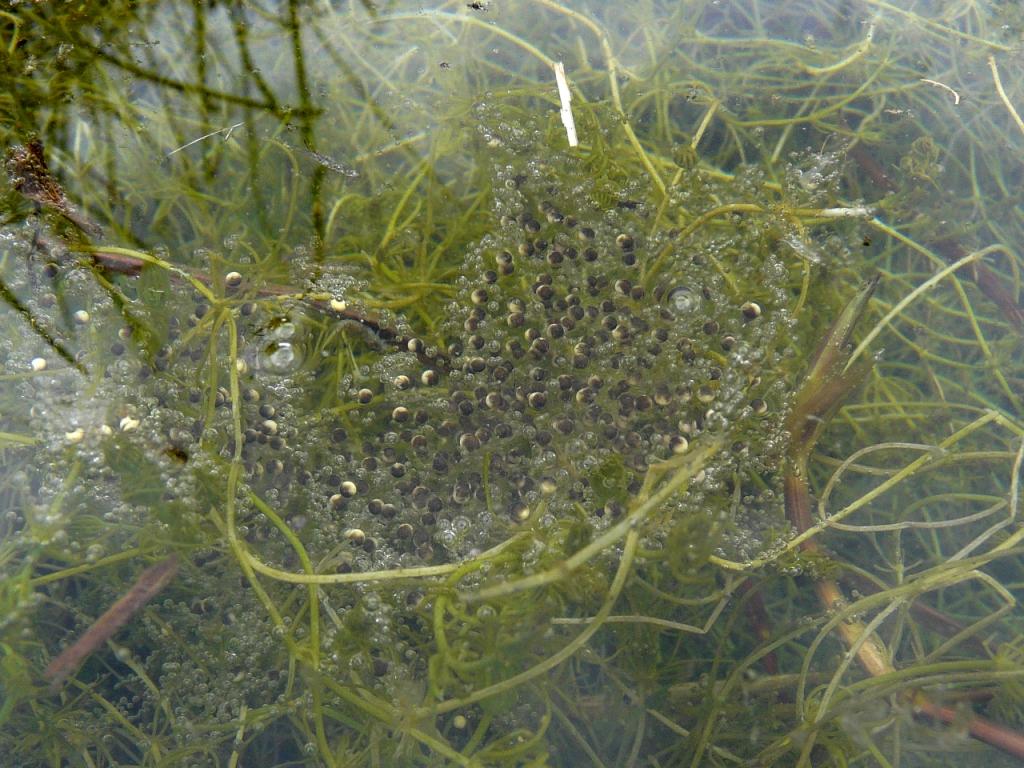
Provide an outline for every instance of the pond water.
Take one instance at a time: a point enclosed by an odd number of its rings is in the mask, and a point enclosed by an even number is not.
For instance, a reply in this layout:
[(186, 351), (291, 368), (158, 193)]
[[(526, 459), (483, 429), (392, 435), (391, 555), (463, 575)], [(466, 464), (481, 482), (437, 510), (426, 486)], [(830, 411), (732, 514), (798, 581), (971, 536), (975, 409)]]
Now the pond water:
[(0, 16), (4, 57), (0, 118), (6, 155), (0, 263), (0, 751), (15, 766), (318, 766), (1017, 765), (1024, 756), (1024, 669), (1019, 478), (1024, 451), (1021, 267), (1022, 11), (1010, 3), (732, 2), (238, 2), (11, 4)]

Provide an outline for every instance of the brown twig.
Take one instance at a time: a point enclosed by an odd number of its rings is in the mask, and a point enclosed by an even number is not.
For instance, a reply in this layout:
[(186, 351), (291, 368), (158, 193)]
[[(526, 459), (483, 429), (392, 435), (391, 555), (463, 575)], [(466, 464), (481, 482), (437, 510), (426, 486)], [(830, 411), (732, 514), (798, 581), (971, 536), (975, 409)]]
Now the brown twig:
[(1024, 759), (1024, 735), (975, 715), (969, 711), (963, 711), (934, 703), (921, 692), (915, 692), (911, 700), (915, 714), (950, 726), (957, 725), (964, 728), (971, 737), (995, 747), (1020, 759)]
[[(449, 371), (450, 360), (440, 351), (432, 356), (425, 353), (422, 343), (416, 344), (415, 339), (401, 334), (384, 324), (376, 314), (349, 307), (337, 308), (331, 300), (298, 295), (293, 287), (268, 284), (258, 287), (255, 292), (258, 297), (265, 298), (292, 296), (297, 301), (323, 314), (362, 325), (384, 344), (415, 352), (422, 363)], [(122, 254), (90, 249), (89, 254), (98, 267), (120, 274), (137, 276), (147, 264), (141, 260)], [(208, 286), (212, 286), (213, 281), (208, 274), (198, 271), (188, 271), (189, 276)], [(172, 281), (181, 282), (180, 276), (171, 274)], [(66, 243), (66, 247), (71, 251), (75, 250), (74, 244)]]
[[(1005, 287), (1006, 281), (986, 265), (976, 262), (971, 264), (965, 274), (976, 284), (981, 292), (1001, 310), (1005, 318), (1014, 324), (1018, 331), (1024, 333), (1024, 309), (1014, 295)], [(849, 149), (849, 154), (879, 189), (887, 193), (897, 191), (897, 185), (883, 167), (875, 158), (863, 143), (856, 143)], [(925, 243), (940, 255), (947, 263), (956, 263), (968, 253), (960, 242), (952, 238), (946, 238)]]
[(45, 159), (42, 141), (33, 139), (23, 146), (13, 146), (7, 151), (6, 166), (9, 180), (15, 190), (38, 205), (53, 210), (65, 218), (90, 237), (98, 237), (102, 235), (102, 228), (76, 208), (67, 197), (63, 189), (51, 173)]
[[(915, 618), (934, 632), (948, 638), (964, 632), (966, 628), (964, 624), (924, 602), (921, 598), (912, 602), (909, 607)], [(845, 571), (839, 578), (847, 590), (858, 591), (864, 595), (869, 595), (879, 591), (878, 585), (863, 574), (852, 571)], [(984, 655), (988, 654), (989, 650), (984, 641), (975, 635), (970, 635), (963, 638), (963, 643), (972, 647), (977, 652)]]
[[(103, 229), (83, 214), (71, 203), (60, 184), (49, 170), (41, 141), (35, 139), (22, 146), (15, 146), (8, 150), (6, 161), (7, 173), (13, 188), (25, 197), (40, 206), (54, 211), (69, 221), (90, 237), (101, 237)], [(413, 340), (400, 334), (382, 323), (375, 314), (348, 307), (339, 308), (330, 301), (311, 297), (301, 297), (297, 300), (325, 314), (357, 323), (365, 327), (384, 343), (414, 351), (423, 363), (447, 370), (449, 360), (443, 355), (426, 356), (421, 344), (412, 344)], [(138, 276), (147, 264), (142, 260), (125, 254), (90, 248), (88, 254), (94, 264), (105, 271), (130, 276)], [(64, 252), (76, 252), (76, 244), (65, 240), (55, 243), (43, 235), (37, 235), (34, 245), (57, 259)], [(256, 289), (257, 297), (271, 297), (297, 294), (294, 288), (270, 284)], [(189, 272), (190, 276), (208, 286), (213, 282), (210, 276), (202, 272)], [(171, 280), (181, 280), (172, 274)]]
[[(760, 585), (755, 583), (751, 578), (742, 583), (737, 591), (737, 596), (746, 598), (744, 605), (746, 616), (758, 639), (766, 644), (772, 637), (772, 629), (770, 619), (765, 604)], [(773, 650), (761, 656), (760, 663), (765, 673), (773, 676), (778, 674), (779, 670), (777, 655)]]
[(94, 622), (82, 636), (49, 663), (42, 674), (50, 682), (49, 691), (56, 692), (64, 680), (78, 668), (83, 661), (109, 639), (170, 582), (177, 572), (179, 565), (177, 556), (172, 554), (159, 563), (144, 570), (130, 589)]
[[(877, 283), (877, 279), (867, 285), (847, 306), (825, 337), (797, 394), (794, 407), (787, 421), (788, 430), (793, 437), (788, 451), (784, 485), (786, 510), (791, 523), (801, 534), (812, 526), (810, 491), (807, 472), (809, 456), (825, 426), (841, 403), (860, 382), (871, 366), (871, 360), (863, 360), (844, 372), (849, 356), (848, 345), (854, 326), (862, 314)], [(912, 690), (907, 694), (916, 714), (947, 724), (961, 723), (972, 737), (1020, 759), (1024, 759), (1024, 735), (970, 713), (966, 714), (935, 703), (921, 690)], [(839, 623), (836, 628), (846, 646), (855, 650), (859, 663), (873, 678), (895, 672), (885, 645), (859, 620), (851, 618)], [(824, 578), (816, 581), (815, 588), (820, 602), (827, 611), (835, 611), (848, 603), (836, 580)], [(804, 552), (819, 554), (823, 552), (815, 539), (809, 538), (800, 545)]]

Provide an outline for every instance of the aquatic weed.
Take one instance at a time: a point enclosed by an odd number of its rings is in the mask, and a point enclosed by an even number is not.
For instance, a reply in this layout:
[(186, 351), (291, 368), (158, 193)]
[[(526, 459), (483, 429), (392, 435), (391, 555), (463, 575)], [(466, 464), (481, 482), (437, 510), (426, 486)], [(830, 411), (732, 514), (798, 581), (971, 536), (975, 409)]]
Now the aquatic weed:
[[(991, 213), (1012, 206), (1018, 186), (998, 150), (1015, 129), (1004, 82), (970, 79), (1008, 49), (996, 10), (963, 7), (934, 18), (869, 1), (835, 25), (821, 4), (624, 4), (596, 19), (548, 0), (507, 8), (325, 8), (292, 4), (277, 15), (250, 7), (155, 6), (102, 15), (102, 30), (87, 30), (99, 10), (31, 8), (4, 17), (9, 63), (1, 109), (9, 146), (39, 138), (68, 196), (105, 229), (90, 245), (56, 207), (43, 208), (39, 240), (33, 199), (7, 198), (3, 372), (4, 616), (4, 743), (24, 763), (236, 765), (259, 753), (271, 764), (551, 764), (732, 761), (812, 764), (919, 759), (941, 733), (945, 760), (966, 748), (958, 732), (912, 719), (943, 716), (947, 691), (992, 695), (991, 715), (1019, 721), (1015, 527), (1020, 451), (1016, 225)], [(786, 417), (822, 332), (873, 269), (882, 275), (855, 358), (884, 352), (817, 442), (806, 477), (818, 495), (806, 528), (785, 517)], [(169, 550), (182, 557), (180, 576), (53, 699), (25, 683)], [(549, 65), (565, 58), (583, 147), (567, 151)], [(852, 660), (868, 645), (899, 661), (898, 669), (862, 675)], [(917, 136), (924, 115), (955, 125), (968, 108), (972, 117), (957, 133)], [(917, 37), (932, 42), (925, 80), (910, 52)], [(812, 586), (835, 582), (844, 600), (822, 605)], [(566, 346), (574, 331), (594, 339), (578, 352)], [(943, 192), (963, 180), (968, 200)]]

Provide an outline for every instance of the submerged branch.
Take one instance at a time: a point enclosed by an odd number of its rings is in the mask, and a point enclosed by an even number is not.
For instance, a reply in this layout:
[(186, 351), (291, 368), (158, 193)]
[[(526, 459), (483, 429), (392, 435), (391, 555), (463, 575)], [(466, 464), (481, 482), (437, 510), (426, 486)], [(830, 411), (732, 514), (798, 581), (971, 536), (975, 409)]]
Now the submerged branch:
[[(789, 450), (784, 482), (785, 507), (790, 521), (800, 534), (813, 527), (812, 508), (807, 470), (808, 458), (823, 430), (842, 401), (857, 387), (872, 365), (870, 358), (863, 358), (851, 367), (856, 352), (850, 353), (849, 344), (853, 328), (861, 317), (878, 282), (877, 278), (866, 285), (847, 306), (825, 337), (797, 394), (793, 410), (788, 420), (790, 433), (793, 437)], [(949, 725), (961, 723), (972, 737), (1019, 758), (1024, 758), (1024, 735), (975, 715), (967, 718), (959, 711), (936, 704), (921, 690), (911, 690), (907, 695), (916, 713)], [(852, 617), (833, 624), (849, 651), (872, 678), (896, 673), (887, 648), (873, 630), (888, 614), (884, 611), (869, 625)], [(834, 578), (818, 578), (815, 583), (815, 590), (825, 611), (834, 612), (849, 605), (845, 595)], [(809, 538), (800, 543), (801, 550), (810, 554), (823, 554), (816, 539)], [(818, 721), (824, 717), (827, 708), (823, 707), (818, 712)]]
[(64, 680), (76, 670), (83, 661), (109, 639), (170, 582), (177, 572), (179, 565), (177, 555), (171, 555), (159, 563), (143, 571), (131, 588), (93, 623), (80, 638), (62, 652), (48, 664), (43, 673), (44, 678), (50, 681), (49, 691), (56, 692)]

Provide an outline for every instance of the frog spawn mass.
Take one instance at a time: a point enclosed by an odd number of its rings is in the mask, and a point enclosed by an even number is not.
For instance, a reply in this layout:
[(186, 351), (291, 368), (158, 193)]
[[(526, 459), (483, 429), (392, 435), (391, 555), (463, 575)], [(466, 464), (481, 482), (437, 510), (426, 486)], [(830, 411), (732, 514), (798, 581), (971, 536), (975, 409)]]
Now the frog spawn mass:
[[(151, 523), (162, 541), (187, 540), (210, 530), (208, 509), (220, 509), (225, 467), (234, 454), (234, 408), (242, 416), (245, 483), (298, 533), (318, 572), (373, 570), (457, 561), (529, 527), (535, 534), (524, 555), (492, 568), (546, 569), (593, 533), (625, 515), (651, 463), (694, 450), (711, 436), (725, 447), (702, 466), (702, 479), (674, 499), (669, 521), (692, 515), (720, 516), (752, 487), (772, 490), (782, 444), (791, 353), (807, 347), (790, 315), (792, 277), (753, 218), (717, 222), (684, 239), (660, 225), (640, 183), (609, 196), (601, 178), (572, 156), (546, 153), (547, 166), (514, 158), (495, 170), (488, 235), (459, 254), (461, 274), (436, 326), (397, 349), (381, 338), (355, 339), (364, 367), (344, 381), (326, 408), (320, 405), (321, 358), (302, 311), (286, 314), (276, 301), (238, 304), (240, 401), (233, 404), (227, 382), (227, 339), (218, 337), (218, 390), (210, 393), (208, 336), (190, 332), (208, 322), (211, 306), (198, 296), (170, 305), (166, 344), (149, 357), (113, 302), (96, 291), (89, 273), (74, 271), (65, 277), (63, 298), (90, 315), (73, 322), (62, 344), (80, 343), (91, 371), (106, 360), (101, 376), (82, 378), (65, 366), (17, 383), (32, 408), (31, 433), (48, 436), (35, 463), (48, 474), (39, 492), (41, 509), (61, 494), (69, 456), (83, 467), (76, 505), (63, 514), (101, 514), (107, 524), (126, 523), (120, 539), (99, 542), (68, 535), (68, 552), (87, 549), (91, 559), (129, 547), (138, 527)], [(253, 707), (280, 694), (285, 678), (242, 673), (266, 667), (283, 668), (279, 634), (251, 589), (239, 591), (234, 559), (218, 556), (219, 539), (170, 588), (159, 610), (192, 643), (184, 646), (152, 625), (148, 662), (163, 694), (179, 701), (181, 718), (237, 720), (243, 700)], [(397, 588), (365, 586), (322, 591), (324, 603), (337, 613), (322, 635), (331, 675), (346, 667), (390, 685), (424, 677), (432, 638), (416, 612), (430, 585), (409, 580)], [(238, 495), (237, 533), (260, 560), (292, 572), (302, 570), (294, 548), (243, 492)], [(260, 358), (292, 343), (304, 365), (285, 370)], [(728, 200), (749, 192), (731, 186), (701, 191), (704, 200)], [(671, 546), (671, 531), (646, 529), (644, 547)], [(747, 532), (771, 526), (752, 512), (739, 520)], [(753, 537), (734, 544), (747, 557), (764, 543)], [(503, 624), (505, 631), (535, 634), (535, 622)], [(670, 205), (704, 210), (680, 191)], [(224, 643), (204, 643), (212, 630)]]
[[(497, 176), (493, 231), (466, 254), (463, 272), (439, 330), (444, 347), (413, 337), (403, 350), (384, 355), (344, 388), (341, 415), (324, 420), (336, 450), (315, 473), (313, 505), (298, 520), (322, 555), (344, 535), (353, 547), (337, 561), (342, 570), (447, 562), (495, 545), (524, 523), (549, 528), (560, 520), (580, 521), (596, 531), (625, 512), (651, 464), (681, 454), (711, 431), (724, 438), (725, 450), (705, 466), (695, 495), (723, 488), (738, 468), (771, 474), (784, 439), (781, 424), (786, 408), (784, 383), (764, 373), (786, 354), (793, 325), (786, 308), (785, 267), (738, 228), (679, 244), (673, 231), (650, 234), (652, 211), (643, 203), (621, 198), (605, 210), (592, 202), (583, 171), (576, 185), (566, 185), (566, 168), (530, 167), (526, 173), (503, 169)], [(742, 263), (712, 264), (716, 252), (732, 259), (742, 252)], [(754, 293), (739, 293), (732, 284), (753, 287)]]

